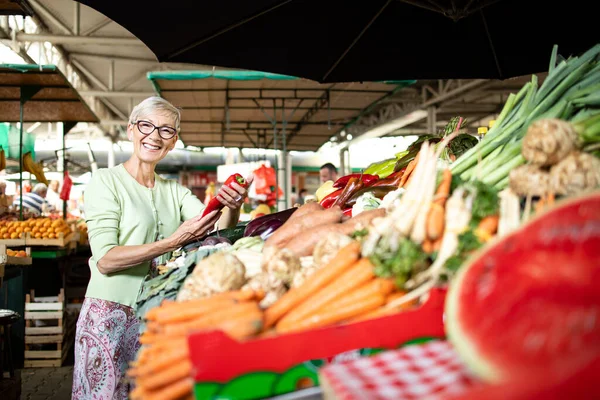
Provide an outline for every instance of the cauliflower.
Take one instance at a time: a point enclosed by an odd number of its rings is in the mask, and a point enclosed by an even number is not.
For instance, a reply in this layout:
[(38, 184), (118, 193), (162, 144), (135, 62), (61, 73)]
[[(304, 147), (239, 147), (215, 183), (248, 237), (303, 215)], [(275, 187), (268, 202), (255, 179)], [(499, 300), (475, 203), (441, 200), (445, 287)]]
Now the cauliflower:
[(325, 265), (337, 254), (340, 249), (352, 242), (352, 238), (344, 234), (336, 232), (331, 232), (317, 243), (313, 252), (314, 264), (317, 267)]
[(239, 289), (245, 284), (245, 268), (238, 258), (232, 254), (227, 252), (216, 252), (199, 262), (192, 273), (185, 280), (178, 294), (177, 299), (179, 301), (189, 300), (197, 298), (207, 297), (214, 294)]

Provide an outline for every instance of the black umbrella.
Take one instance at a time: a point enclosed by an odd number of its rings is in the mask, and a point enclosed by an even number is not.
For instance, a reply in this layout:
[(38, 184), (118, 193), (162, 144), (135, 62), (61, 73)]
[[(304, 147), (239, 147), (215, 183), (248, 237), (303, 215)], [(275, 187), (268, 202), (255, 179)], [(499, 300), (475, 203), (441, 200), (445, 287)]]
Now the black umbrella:
[(553, 3), (547, 0), (367, 0), (351, 2), (347, 0), (219, 0), (205, 1), (171, 0), (156, 6), (145, 0), (128, 1), (126, 8), (123, 2), (100, 0), (81, 0), (86, 4), (122, 25), (145, 43), (155, 54), (159, 61), (193, 63), (278, 73), (306, 78), (321, 82), (377, 81), (385, 80), (467, 78), (499, 79), (547, 71), (553, 44), (559, 45), (559, 53), (565, 56), (581, 53), (599, 41), (597, 13), (592, 9), (596, 1), (574, 0)]

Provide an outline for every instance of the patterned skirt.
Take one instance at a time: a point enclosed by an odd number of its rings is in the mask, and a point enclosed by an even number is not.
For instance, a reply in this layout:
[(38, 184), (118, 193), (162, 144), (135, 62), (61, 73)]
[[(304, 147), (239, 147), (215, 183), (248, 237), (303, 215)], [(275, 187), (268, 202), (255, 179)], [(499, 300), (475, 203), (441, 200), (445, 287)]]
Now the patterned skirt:
[(72, 400), (123, 400), (128, 398), (129, 386), (125, 373), (128, 367), (128, 363), (134, 359), (139, 348), (139, 322), (133, 309), (124, 305), (104, 300), (85, 297), (77, 323), (75, 343), (75, 361), (73, 375)]

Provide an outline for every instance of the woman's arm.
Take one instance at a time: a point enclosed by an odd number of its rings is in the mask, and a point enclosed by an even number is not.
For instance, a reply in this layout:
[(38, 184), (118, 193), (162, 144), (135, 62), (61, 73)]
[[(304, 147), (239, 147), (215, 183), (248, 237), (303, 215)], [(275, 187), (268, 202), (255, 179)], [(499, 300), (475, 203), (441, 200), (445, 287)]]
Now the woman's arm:
[(108, 274), (124, 270), (176, 249), (202, 237), (212, 229), (218, 217), (218, 211), (213, 211), (202, 218), (198, 216), (189, 220), (184, 222), (170, 237), (153, 243), (139, 245), (117, 246), (110, 249), (97, 263), (98, 270), (103, 274)]
[(239, 221), (240, 213), (240, 208), (234, 209), (227, 207), (225, 207), (223, 211), (222, 215), (219, 220), (218, 225), (219, 229), (223, 229), (235, 227)]

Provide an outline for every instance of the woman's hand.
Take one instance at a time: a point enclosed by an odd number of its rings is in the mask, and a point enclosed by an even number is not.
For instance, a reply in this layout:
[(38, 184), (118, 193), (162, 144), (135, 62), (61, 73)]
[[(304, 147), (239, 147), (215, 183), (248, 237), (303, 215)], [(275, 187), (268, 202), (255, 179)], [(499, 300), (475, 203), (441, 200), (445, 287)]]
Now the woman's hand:
[(220, 211), (215, 210), (202, 217), (201, 214), (182, 223), (178, 229), (173, 233), (169, 239), (171, 239), (175, 248), (178, 248), (199, 239), (209, 233), (216, 223), (219, 218)]
[[(223, 185), (220, 189), (216, 197), (223, 205), (233, 210), (237, 210), (240, 209), (245, 200), (248, 195), (248, 190), (244, 188), (237, 183), (233, 182), (230, 187)], [(252, 183), (254, 178), (253, 174), (246, 178), (248, 184), (248, 188)]]

